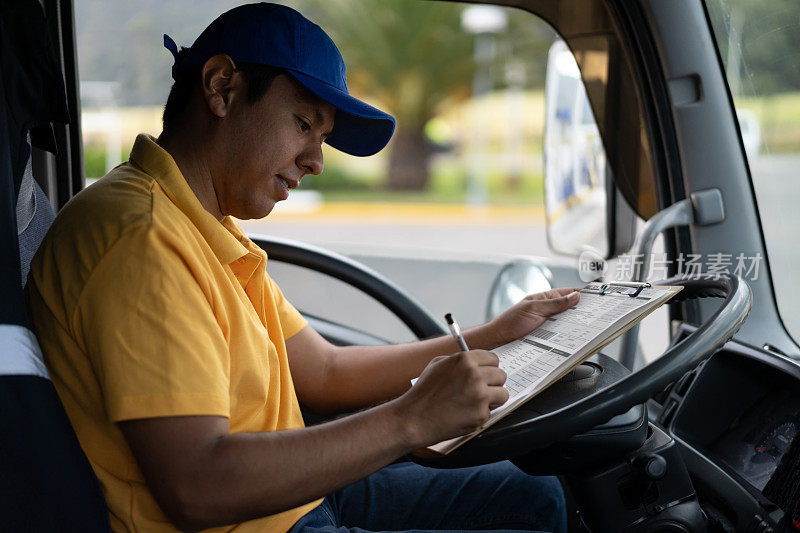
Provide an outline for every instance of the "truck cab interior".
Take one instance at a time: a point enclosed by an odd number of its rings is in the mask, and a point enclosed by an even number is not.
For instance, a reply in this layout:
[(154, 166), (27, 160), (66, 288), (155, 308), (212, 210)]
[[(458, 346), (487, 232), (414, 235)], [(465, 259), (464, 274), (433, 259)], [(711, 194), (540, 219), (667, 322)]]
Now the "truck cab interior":
[[(434, 468), (454, 468), (509, 459), (529, 474), (558, 474), (570, 497), (570, 531), (791, 531), (800, 529), (800, 350), (795, 338), (800, 309), (792, 314), (791, 231), (777, 232), (774, 212), (791, 222), (792, 188), (758, 183), (753, 157), (748, 155), (749, 123), (738, 110), (738, 88), (732, 86), (730, 55), (746, 34), (746, 3), (721, 0), (505, 0), (484, 2), (526, 11), (550, 26), (574, 60), (602, 145), (605, 176), (599, 242), (570, 242), (552, 216), (559, 187), (545, 175), (548, 227), (550, 246), (577, 256), (590, 243), (601, 260), (651, 256), (657, 238), (668, 260), (660, 283), (682, 285), (681, 298), (668, 304), (669, 345), (657, 358), (642, 357), (635, 328), (613, 347), (596, 354), (555, 385), (448, 456), (437, 458), (412, 455), (406, 458)], [(0, 236), (2, 240), (0, 408), (0, 529), (12, 531), (107, 531), (109, 527), (102, 493), (40, 360), (24, 354), (38, 351), (25, 314), (22, 291), (28, 264), (54, 213), (86, 186), (82, 148), (80, 90), (74, 0), (13, 1), (0, 6), (0, 40), (4, 82), (0, 89)], [(392, 273), (426, 267), (411, 257), (396, 258), (395, 272), (370, 252), (347, 253), (275, 236), (254, 235), (273, 261), (325, 275), (365, 294), (398, 318), (419, 339), (447, 331), (413, 290), (416, 278)], [(478, 264), (488, 273), (488, 315), (520, 282), (513, 274), (522, 268), (542, 288), (574, 285), (584, 271), (534, 254)], [(315, 328), (336, 344), (386, 343), (379, 333), (326, 318), (298, 305)], [(775, 56), (796, 55), (800, 10), (779, 1), (772, 8), (786, 36)], [(759, 258), (757, 269), (686, 273), (683, 257), (725, 257), (733, 267), (737, 258)], [(460, 268), (458, 260), (443, 260), (430, 267), (437, 271)], [(562, 216), (585, 216), (570, 202)], [(778, 194), (761, 194), (766, 186), (777, 187)]]

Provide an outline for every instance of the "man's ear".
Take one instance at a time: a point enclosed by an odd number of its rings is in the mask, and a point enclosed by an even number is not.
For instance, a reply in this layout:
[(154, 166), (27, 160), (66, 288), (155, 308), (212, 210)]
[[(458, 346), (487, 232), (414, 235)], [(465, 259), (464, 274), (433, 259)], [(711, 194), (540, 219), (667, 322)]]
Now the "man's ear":
[(236, 68), (232, 59), (227, 54), (218, 54), (208, 59), (203, 66), (201, 72), (201, 80), (204, 99), (213, 115), (221, 118), (227, 115), (232, 98), (241, 90), (241, 77), (235, 74)]

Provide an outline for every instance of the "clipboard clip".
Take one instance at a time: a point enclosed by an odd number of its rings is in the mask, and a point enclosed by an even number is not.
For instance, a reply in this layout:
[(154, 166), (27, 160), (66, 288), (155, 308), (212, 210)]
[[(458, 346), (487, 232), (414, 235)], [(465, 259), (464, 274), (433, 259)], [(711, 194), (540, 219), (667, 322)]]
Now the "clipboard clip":
[(598, 294), (602, 296), (608, 294), (612, 287), (621, 287), (632, 288), (633, 291), (624, 293), (631, 297), (637, 297), (641, 293), (643, 289), (652, 287), (649, 282), (637, 283), (639, 282), (614, 282), (616, 283), (602, 284), (599, 289)]

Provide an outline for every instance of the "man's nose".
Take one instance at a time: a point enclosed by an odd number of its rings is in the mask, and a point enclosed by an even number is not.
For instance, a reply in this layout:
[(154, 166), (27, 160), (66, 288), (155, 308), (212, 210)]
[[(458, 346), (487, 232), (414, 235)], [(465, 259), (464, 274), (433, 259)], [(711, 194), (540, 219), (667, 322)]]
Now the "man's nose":
[(297, 165), (307, 174), (318, 175), (322, 173), (323, 169), (323, 156), (321, 143), (313, 142), (308, 144), (298, 158)]

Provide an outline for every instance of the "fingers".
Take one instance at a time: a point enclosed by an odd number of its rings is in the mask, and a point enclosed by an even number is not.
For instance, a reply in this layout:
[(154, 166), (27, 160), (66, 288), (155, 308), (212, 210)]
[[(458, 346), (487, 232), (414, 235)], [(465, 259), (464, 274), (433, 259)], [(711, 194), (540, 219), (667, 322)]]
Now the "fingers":
[(564, 288), (559, 288), (548, 291), (545, 293), (551, 293), (553, 297), (558, 298), (556, 297), (566, 296), (574, 292), (578, 292), (583, 288), (579, 287), (566, 287)]
[(489, 405), (489, 409), (492, 410), (504, 404), (509, 400), (510, 394), (508, 390), (502, 387), (492, 387), (492, 393)]
[(481, 384), (478, 390), (480, 390), (479, 397), (484, 406), (488, 407), (490, 411), (504, 404), (509, 399), (509, 391), (503, 387), (507, 377), (506, 373), (500, 368), (489, 366), (478, 367), (479, 380)]
[[(487, 396), (485, 401), (487, 401), (489, 410), (494, 409), (504, 404), (509, 398), (509, 391), (503, 387), (507, 378), (507, 373), (495, 365), (491, 358), (486, 357), (488, 364), (477, 367), (480, 382), (485, 386), (484, 392)], [(496, 361), (497, 359), (496, 355), (490, 352), (483, 352), (483, 353), (492, 355)]]
[(455, 364), (460, 364), (468, 367), (472, 367), (473, 376), (477, 378), (479, 382), (492, 388), (501, 387), (503, 386), (507, 378), (506, 372), (499, 368), (499, 359), (496, 354), (488, 351), (477, 350), (459, 353), (452, 356)]
[(535, 306), (536, 313), (545, 316), (547, 316), (561, 312), (575, 305), (580, 299), (579, 293), (575, 291), (570, 291), (563, 295), (547, 299), (537, 300), (530, 303)]
[(567, 287), (561, 288), (553, 289), (539, 293), (528, 295), (525, 299), (534, 300), (544, 300), (553, 299), (561, 297), (566, 296), (573, 292), (578, 292), (583, 289), (580, 287)]
[(499, 368), (486, 366), (478, 369), (482, 382), (490, 386), (497, 387), (502, 387), (504, 384), (507, 378), (506, 372)]
[(492, 352), (481, 350), (473, 350), (433, 359), (424, 371), (416, 385), (396, 400), (406, 405), (412, 425), (419, 426), (420, 440), (428, 444), (466, 434), (478, 428), (488, 420), (492, 410), (506, 403), (510, 394), (503, 386), (508, 376), (499, 366), (499, 358)]
[(499, 357), (495, 354), (493, 352), (481, 350), (474, 350), (465, 353), (469, 353), (471, 358), (472, 356), (474, 361), (478, 366), (488, 366), (499, 367)]

